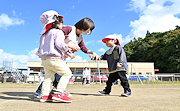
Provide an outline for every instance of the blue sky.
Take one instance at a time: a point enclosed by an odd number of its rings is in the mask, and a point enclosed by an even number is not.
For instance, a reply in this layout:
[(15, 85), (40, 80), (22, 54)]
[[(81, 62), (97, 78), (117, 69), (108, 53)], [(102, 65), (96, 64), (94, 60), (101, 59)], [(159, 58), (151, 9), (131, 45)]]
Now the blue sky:
[[(27, 61), (41, 61), (35, 54), (39, 45), (40, 32), (43, 26), (39, 20), (40, 15), (44, 12), (48, 10), (55, 10), (60, 14), (64, 16), (64, 25), (73, 25), (80, 20), (85, 17), (89, 17), (93, 20), (95, 24), (95, 28), (91, 35), (84, 35), (83, 37), (87, 48), (95, 52), (99, 55), (101, 55), (108, 49), (105, 44), (101, 42), (102, 38), (111, 35), (118, 37), (120, 41), (122, 46), (127, 43), (135, 37), (136, 38), (140, 37), (144, 38), (148, 29), (151, 32), (162, 32), (174, 29), (176, 25), (180, 25), (180, 6), (179, 8), (180, 0), (48, 0), (50, 1), (42, 0), (0, 0), (1, 7), (0, 8), (0, 67), (2, 67), (3, 60), (13, 60), (14, 67), (26, 67)], [(75, 53), (76, 58), (72, 60), (68, 59), (67, 61), (72, 62), (81, 62), (89, 60), (89, 56), (80, 51)]]

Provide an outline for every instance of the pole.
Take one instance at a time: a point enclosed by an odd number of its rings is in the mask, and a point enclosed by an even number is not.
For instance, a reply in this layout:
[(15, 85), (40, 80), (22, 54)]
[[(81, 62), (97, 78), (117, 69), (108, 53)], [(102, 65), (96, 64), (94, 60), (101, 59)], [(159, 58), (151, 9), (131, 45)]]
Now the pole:
[(174, 74), (172, 77), (173, 87), (174, 85)]
[(93, 87), (94, 85), (94, 75), (92, 75), (93, 77)]
[(131, 62), (131, 64), (133, 67), (135, 71), (137, 76), (138, 76), (138, 78), (142, 85), (143, 85), (143, 84), (138, 74), (137, 73), (137, 72), (133, 64)]
[(148, 77), (148, 87), (149, 85), (149, 75)]
[(97, 63), (98, 70), (100, 81), (100, 86), (101, 84), (101, 80), (100, 75), (99, 62), (98, 60)]
[(131, 81), (131, 86), (132, 84), (132, 63), (131, 66), (131, 75), (130, 73)]
[(34, 74), (34, 80), (33, 84), (35, 85), (35, 75), (37, 74)]
[(4, 83), (6, 83), (6, 81), (7, 71), (6, 69), (6, 73), (4, 75)]

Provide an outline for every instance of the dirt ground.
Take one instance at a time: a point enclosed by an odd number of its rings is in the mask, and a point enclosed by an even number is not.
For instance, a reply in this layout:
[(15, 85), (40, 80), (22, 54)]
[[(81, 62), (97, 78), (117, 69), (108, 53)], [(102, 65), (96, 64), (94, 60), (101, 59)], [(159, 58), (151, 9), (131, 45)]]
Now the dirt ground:
[(146, 111), (179, 111), (180, 109), (180, 86), (167, 86), (159, 85), (153, 86), (143, 85), (131, 85), (132, 95), (131, 97), (120, 97), (120, 95), (123, 91), (122, 87), (117, 85), (112, 87), (112, 91), (110, 96), (101, 96), (97, 94), (97, 91), (101, 90), (106, 86), (104, 85), (97, 85), (83, 86), (79, 84), (72, 85), (68, 85), (67, 90), (68, 92), (72, 94), (72, 103), (51, 102), (45, 103), (40, 103), (38, 99), (34, 98), (34, 93), (36, 89), (38, 86), (38, 84), (35, 85), (31, 84), (12, 84), (7, 83), (5, 84), (0, 84), (0, 111), (86, 111), (84, 110), (91, 111)]

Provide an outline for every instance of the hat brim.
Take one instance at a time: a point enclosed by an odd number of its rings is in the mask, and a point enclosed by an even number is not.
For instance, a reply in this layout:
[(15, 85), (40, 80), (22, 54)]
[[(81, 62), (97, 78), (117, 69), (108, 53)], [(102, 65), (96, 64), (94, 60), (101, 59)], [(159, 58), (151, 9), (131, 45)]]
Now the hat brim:
[(106, 43), (107, 40), (111, 40), (113, 38), (105, 38), (101, 40), (103, 41), (101, 42)]
[[(101, 42), (106, 43), (107, 40), (110, 40), (114, 38), (105, 38), (101, 40), (103, 41)], [(120, 40), (116, 39), (118, 43), (117, 45), (121, 46), (119, 41)]]
[(61, 15), (57, 15), (60, 16), (62, 18), (63, 18), (65, 17)]

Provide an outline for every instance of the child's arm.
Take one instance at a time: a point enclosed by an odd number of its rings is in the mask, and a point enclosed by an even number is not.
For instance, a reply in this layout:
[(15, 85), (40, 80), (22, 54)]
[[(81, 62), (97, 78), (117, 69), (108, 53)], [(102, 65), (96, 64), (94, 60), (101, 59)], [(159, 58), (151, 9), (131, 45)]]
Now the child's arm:
[(118, 63), (117, 61), (117, 68), (121, 68), (123, 64), (123, 59), (121, 55), (122, 55), (122, 47), (120, 47), (122, 46), (118, 47), (119, 61)]
[(63, 53), (67, 55), (72, 59), (76, 56), (73, 54), (72, 53), (68, 48), (68, 47), (65, 43), (64, 41), (65, 37), (63, 32), (60, 30), (56, 32), (58, 33), (57, 34), (55, 40), (54, 40), (56, 48)]
[(68, 56), (72, 59), (76, 58), (74, 57), (76, 56), (72, 53), (69, 55)]
[(107, 60), (106, 57), (106, 53), (103, 55), (101, 55), (101, 60)]

